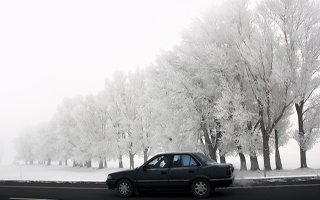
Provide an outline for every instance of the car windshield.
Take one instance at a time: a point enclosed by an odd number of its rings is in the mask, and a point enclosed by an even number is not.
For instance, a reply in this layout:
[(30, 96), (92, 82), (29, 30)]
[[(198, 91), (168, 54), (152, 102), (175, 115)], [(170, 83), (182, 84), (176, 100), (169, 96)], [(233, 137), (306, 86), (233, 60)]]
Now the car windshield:
[(200, 153), (197, 153), (197, 155), (201, 160), (203, 162), (207, 164), (212, 164), (216, 163), (216, 162), (204, 154)]

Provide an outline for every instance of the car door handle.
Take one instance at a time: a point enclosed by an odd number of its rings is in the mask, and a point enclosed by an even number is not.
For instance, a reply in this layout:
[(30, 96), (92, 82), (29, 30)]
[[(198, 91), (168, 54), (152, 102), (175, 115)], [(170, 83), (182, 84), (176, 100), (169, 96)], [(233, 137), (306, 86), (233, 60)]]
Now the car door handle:
[(161, 174), (167, 174), (167, 172), (166, 171), (162, 171)]
[(187, 171), (190, 173), (194, 173), (196, 171), (192, 170)]

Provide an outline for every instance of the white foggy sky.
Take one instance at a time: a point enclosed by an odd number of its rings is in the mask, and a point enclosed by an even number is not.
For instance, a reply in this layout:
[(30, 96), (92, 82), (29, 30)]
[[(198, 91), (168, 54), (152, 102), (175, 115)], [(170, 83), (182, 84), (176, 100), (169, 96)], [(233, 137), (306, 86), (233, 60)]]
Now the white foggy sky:
[(143, 68), (153, 61), (160, 49), (169, 49), (175, 44), (179, 43), (181, 31), (189, 25), (195, 17), (199, 16), (215, 0), (115, 0), (103, 1), (93, 0), (87, 1), (75, 0), (71, 1), (65, 0), (56, 0), (52, 1), (42, 0), (21, 1), (9, 0), (0, 2), (0, 145), (4, 152), (3, 163), (12, 160), (13, 154), (12, 141), (23, 127), (49, 120), (54, 113), (58, 104), (66, 97), (72, 97), (79, 94), (84, 95), (96, 92), (103, 88), (105, 78), (111, 76), (115, 70), (129, 71), (138, 67)]

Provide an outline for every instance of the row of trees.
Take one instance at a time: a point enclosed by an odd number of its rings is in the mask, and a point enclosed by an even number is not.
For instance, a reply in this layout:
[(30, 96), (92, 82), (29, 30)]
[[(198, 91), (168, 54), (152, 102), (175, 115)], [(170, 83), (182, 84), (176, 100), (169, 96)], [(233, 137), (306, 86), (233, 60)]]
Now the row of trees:
[[(35, 160), (74, 160), (74, 166), (81, 162), (90, 167), (92, 158), (98, 160), (100, 169), (111, 159), (119, 159), (119, 167), (123, 167), (122, 157), (126, 155), (130, 158), (130, 167), (134, 168), (134, 157), (139, 154), (146, 160), (150, 154), (161, 151), (203, 151), (213, 159), (225, 163), (227, 155), (238, 155), (241, 162), (241, 169), (246, 169), (246, 155), (250, 157), (251, 170), (260, 170), (257, 157), (263, 155), (263, 169), (271, 171), (270, 152), (275, 151), (276, 169), (282, 169), (279, 147), (285, 144), (292, 137), (296, 139), (300, 148), (300, 158), (301, 168), (307, 167), (306, 153), (319, 137), (319, 126), (320, 102), (316, 91), (319, 86), (320, 24), (319, 2), (310, 0), (269, 0), (256, 2), (256, 6), (245, 0), (235, 0), (224, 2), (208, 11), (202, 18), (197, 20), (182, 36), (182, 42), (172, 50), (162, 52), (151, 67), (128, 74), (118, 73), (111, 80), (107, 80), (103, 91), (93, 95), (65, 100), (60, 106), (57, 113), (49, 123), (26, 129), (27, 134), (23, 134), (17, 140), (18, 159)], [(297, 116), (298, 130), (291, 130), (291, 116)]]

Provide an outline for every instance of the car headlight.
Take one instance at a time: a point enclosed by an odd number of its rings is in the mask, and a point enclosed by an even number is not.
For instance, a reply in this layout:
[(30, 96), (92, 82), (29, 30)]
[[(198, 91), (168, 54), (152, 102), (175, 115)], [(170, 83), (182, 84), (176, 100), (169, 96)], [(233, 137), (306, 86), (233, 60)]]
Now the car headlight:
[(107, 179), (112, 179), (111, 175), (109, 175), (108, 174)]

